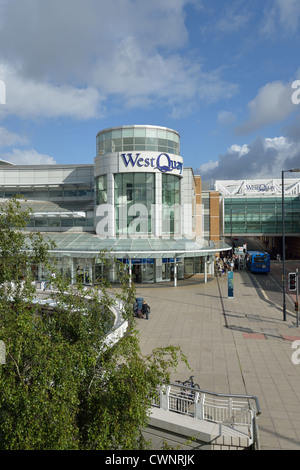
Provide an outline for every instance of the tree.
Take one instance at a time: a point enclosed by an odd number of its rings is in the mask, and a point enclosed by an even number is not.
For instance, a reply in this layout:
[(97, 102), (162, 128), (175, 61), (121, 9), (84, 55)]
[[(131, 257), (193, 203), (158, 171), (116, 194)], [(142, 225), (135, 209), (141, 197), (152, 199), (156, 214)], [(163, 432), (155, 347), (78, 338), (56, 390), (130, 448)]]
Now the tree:
[[(22, 201), (12, 199), (1, 205), (0, 214), (1, 283), (0, 288), (0, 340), (6, 344), (6, 362), (0, 366), (0, 449), (17, 450), (52, 450), (142, 449), (148, 446), (140, 432), (147, 424), (152, 397), (158, 385), (169, 381), (171, 372), (180, 360), (187, 361), (179, 349), (174, 347), (158, 348), (146, 357), (141, 354), (138, 335), (132, 309), (135, 291), (129, 284), (127, 272), (120, 270), (120, 287), (116, 293), (110, 285), (103, 281), (98, 289), (84, 290), (81, 284), (70, 286), (64, 276), (55, 269), (55, 258), (49, 254), (54, 248), (52, 243), (37, 233), (26, 232), (26, 223), (31, 211), (23, 209)], [(55, 275), (49, 279), (52, 289), (48, 299), (55, 305), (36, 303), (37, 293), (30, 266), (35, 263), (42, 263)], [(112, 347), (108, 347), (105, 340), (114, 320), (111, 309), (116, 299), (124, 304), (123, 317), (129, 321), (129, 328), (125, 337)], [(104, 263), (110, 262), (102, 253)]]

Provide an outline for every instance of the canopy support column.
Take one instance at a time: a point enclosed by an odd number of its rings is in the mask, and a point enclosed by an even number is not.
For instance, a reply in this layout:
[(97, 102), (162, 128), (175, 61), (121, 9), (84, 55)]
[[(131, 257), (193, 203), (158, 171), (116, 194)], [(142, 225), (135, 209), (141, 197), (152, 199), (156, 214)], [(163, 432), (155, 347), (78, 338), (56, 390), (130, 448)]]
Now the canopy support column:
[(128, 257), (129, 267), (129, 285), (131, 288), (132, 284), (132, 268), (131, 259), (132, 258)]

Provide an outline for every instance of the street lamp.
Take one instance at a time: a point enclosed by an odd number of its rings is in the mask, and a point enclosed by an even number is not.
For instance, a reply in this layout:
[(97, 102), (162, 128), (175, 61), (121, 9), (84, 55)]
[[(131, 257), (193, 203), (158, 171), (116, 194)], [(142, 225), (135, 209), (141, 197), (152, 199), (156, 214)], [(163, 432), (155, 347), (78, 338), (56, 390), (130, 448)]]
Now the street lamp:
[(284, 173), (287, 172), (300, 172), (300, 168), (295, 168), (297, 169), (283, 170), (282, 171), (282, 258), (283, 262), (282, 267), (282, 274), (283, 296), (283, 321), (286, 321), (286, 303), (285, 290), (286, 292), (285, 285), (285, 230), (284, 199)]

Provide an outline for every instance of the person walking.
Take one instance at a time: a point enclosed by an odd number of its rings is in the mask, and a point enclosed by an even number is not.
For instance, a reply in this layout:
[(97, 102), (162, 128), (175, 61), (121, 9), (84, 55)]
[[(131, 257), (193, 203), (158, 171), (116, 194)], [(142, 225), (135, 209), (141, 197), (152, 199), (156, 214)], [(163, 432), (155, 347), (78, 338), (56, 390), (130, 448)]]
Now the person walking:
[(145, 316), (146, 319), (148, 319), (148, 316), (150, 312), (150, 308), (148, 304), (147, 304), (145, 300), (143, 300), (143, 303), (141, 311), (143, 316)]

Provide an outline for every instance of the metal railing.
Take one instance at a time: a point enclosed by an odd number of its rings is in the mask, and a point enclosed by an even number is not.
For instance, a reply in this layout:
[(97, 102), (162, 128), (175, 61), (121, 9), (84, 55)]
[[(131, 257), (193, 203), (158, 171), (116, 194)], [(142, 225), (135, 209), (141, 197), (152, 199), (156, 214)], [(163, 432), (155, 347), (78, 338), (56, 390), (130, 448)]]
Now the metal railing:
[(257, 397), (250, 395), (245, 395), (217, 393), (174, 383), (169, 384), (171, 385), (161, 387), (153, 399), (152, 405), (163, 409), (182, 414), (198, 419), (225, 425), (244, 432), (248, 435), (253, 448), (257, 450), (260, 448), (257, 419), (261, 412)]

